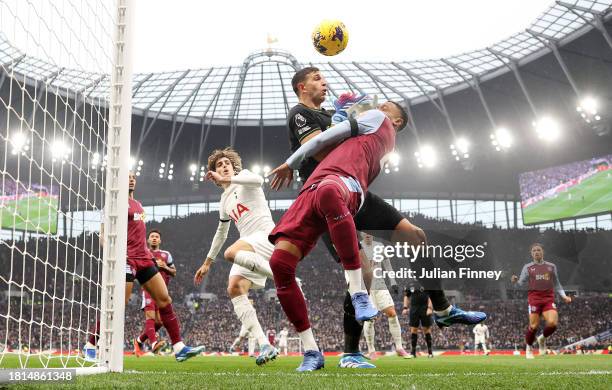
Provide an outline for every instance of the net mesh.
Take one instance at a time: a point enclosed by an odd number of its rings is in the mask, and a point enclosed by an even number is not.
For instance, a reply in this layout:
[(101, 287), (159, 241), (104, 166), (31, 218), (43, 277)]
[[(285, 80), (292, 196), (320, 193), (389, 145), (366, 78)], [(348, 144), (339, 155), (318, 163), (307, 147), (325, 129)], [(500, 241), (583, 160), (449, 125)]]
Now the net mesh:
[(81, 356), (79, 350), (100, 316), (102, 261), (99, 230), (105, 190), (105, 159), (107, 144), (109, 74), (112, 68), (112, 37), (115, 2), (102, 0), (24, 1), (0, 1), (0, 124), (0, 196), (0, 365), (26, 367), (55, 366), (74, 367), (90, 365)]

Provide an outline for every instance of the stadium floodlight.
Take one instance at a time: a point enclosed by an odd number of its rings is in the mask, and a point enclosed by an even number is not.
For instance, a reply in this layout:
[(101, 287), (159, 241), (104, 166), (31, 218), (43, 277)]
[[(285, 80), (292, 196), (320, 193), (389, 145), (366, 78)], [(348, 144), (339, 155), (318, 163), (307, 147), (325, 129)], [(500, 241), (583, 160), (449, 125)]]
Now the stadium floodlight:
[(469, 154), (470, 144), (468, 140), (463, 137), (455, 139), (455, 143), (450, 145), (451, 154), (454, 156), (457, 161), (459, 161), (463, 158), (464, 159), (468, 159), (470, 155)]
[(598, 101), (593, 97), (591, 96), (587, 96), (580, 101), (578, 106), (576, 108), (577, 111), (584, 114), (592, 116), (597, 115), (598, 111), (599, 105)]
[(190, 164), (190, 168), (189, 166), (191, 172), (194, 173), (197, 169), (197, 165), (194, 163)]
[(260, 174), (261, 172), (261, 168), (258, 164), (252, 166), (251, 171), (256, 174)]
[(419, 168), (425, 167), (427, 168), (431, 168), (435, 166), (437, 162), (437, 155), (435, 149), (430, 145), (424, 145), (414, 154), (417, 160), (417, 165), (418, 163)]
[(267, 165), (266, 164), (263, 168), (264, 177), (265, 176), (271, 171), (271, 168)]
[(144, 163), (143, 160), (139, 160), (138, 163), (139, 166), (143, 166)]
[(29, 141), (24, 133), (20, 131), (15, 133), (11, 137), (10, 141), (12, 148), (12, 154), (15, 155), (29, 150)]
[[(92, 156), (91, 163), (92, 169), (97, 169), (97, 167), (100, 162), (100, 156), (98, 152), (94, 152)], [(104, 164), (105, 166), (105, 163)]]
[(160, 165), (161, 168), (165, 168), (166, 164), (163, 162), (161, 162)]
[(513, 138), (511, 133), (507, 128), (502, 127), (497, 129), (496, 129), (494, 133), (490, 135), (492, 145), (494, 146), (497, 151), (500, 151), (508, 149), (513, 145)]
[(539, 138), (547, 142), (556, 141), (559, 137), (561, 132), (559, 124), (557, 121), (550, 117), (544, 117), (533, 123), (536, 132), (538, 137)]
[(394, 166), (396, 167), (398, 166), (400, 161), (400, 157), (399, 153), (395, 152), (391, 152), (389, 156), (389, 163)]
[(70, 147), (64, 144), (62, 140), (54, 140), (51, 145), (51, 149), (52, 161), (56, 161), (60, 159), (64, 162), (68, 160), (72, 151)]
[(167, 178), (169, 179), (167, 180), (172, 180), (173, 179), (173, 175), (171, 174), (169, 174)]

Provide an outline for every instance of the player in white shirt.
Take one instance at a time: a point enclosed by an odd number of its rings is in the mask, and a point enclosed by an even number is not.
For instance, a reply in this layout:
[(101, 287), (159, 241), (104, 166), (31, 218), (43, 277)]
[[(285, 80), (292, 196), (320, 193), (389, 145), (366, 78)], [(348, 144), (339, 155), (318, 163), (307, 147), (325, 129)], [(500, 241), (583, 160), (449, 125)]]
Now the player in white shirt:
[[(374, 247), (382, 245), (380, 242), (374, 241), (372, 236), (368, 234), (362, 233), (362, 238), (361, 245), (367, 257), (372, 263), (372, 269), (374, 273), (370, 290), (370, 297), (374, 304), (377, 310), (381, 311), (387, 316), (389, 329), (395, 345), (397, 355), (406, 358), (410, 357), (408, 353), (404, 350), (401, 334), (401, 326), (395, 308), (394, 302), (385, 282), (384, 278), (377, 277), (379, 270), (392, 271), (390, 260), (386, 257), (380, 261), (375, 261), (374, 256)], [(376, 358), (374, 321), (364, 321), (364, 334), (368, 348), (368, 352), (370, 359)], [(397, 288), (397, 284), (394, 278), (389, 278), (391, 285)]]
[(480, 344), (485, 354), (485, 355), (489, 355), (490, 351), (488, 350), (486, 342), (489, 337), (489, 330), (486, 324), (480, 323), (473, 327), (474, 339), (474, 352), (475, 354)]
[(226, 240), (231, 220), (233, 220), (240, 234), (240, 239), (228, 247), (224, 253), (224, 258), (233, 263), (230, 271), (227, 290), (235, 311), (243, 326), (259, 342), (260, 352), (255, 362), (260, 365), (276, 358), (278, 351), (275, 347), (270, 345), (257, 318), (255, 309), (248, 298), (248, 291), (252, 288), (265, 288), (266, 278), (272, 278), (272, 272), (269, 265), (269, 259), (275, 247), (268, 241), (268, 236), (275, 225), (262, 189), (263, 177), (243, 169), (240, 157), (233, 149), (227, 148), (222, 150), (215, 150), (208, 158), (208, 171), (206, 177), (224, 190), (221, 198), (219, 212), (220, 220), (208, 254), (202, 266), (197, 271), (194, 278), (195, 285), (200, 284), (212, 265), (218, 253)]
[(283, 327), (283, 328), (279, 333), (279, 348), (282, 354), (283, 353), (286, 357), (288, 354), (288, 331), (287, 327)]

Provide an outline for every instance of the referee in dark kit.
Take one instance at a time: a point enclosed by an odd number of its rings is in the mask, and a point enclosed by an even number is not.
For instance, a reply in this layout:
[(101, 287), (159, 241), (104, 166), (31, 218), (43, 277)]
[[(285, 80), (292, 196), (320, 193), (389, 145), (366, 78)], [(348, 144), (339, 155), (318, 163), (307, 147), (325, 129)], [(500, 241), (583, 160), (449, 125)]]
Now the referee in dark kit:
[(412, 357), (416, 359), (416, 349), (418, 337), (418, 331), (420, 325), (424, 334), (427, 345), (429, 358), (433, 358), (432, 345), (432, 337), (431, 332), (433, 308), (432, 303), (427, 293), (422, 286), (414, 283), (404, 289), (403, 310), (403, 315), (409, 314), (409, 324), (411, 336), (411, 344), (412, 348), (411, 353)]

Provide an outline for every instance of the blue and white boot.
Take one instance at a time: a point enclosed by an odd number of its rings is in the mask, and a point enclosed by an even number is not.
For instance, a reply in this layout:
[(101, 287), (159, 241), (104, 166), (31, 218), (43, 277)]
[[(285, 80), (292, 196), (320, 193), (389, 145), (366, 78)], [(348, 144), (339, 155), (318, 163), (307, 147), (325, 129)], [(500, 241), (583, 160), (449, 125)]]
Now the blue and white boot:
[(318, 370), (324, 368), (324, 359), (323, 354), (319, 351), (309, 350), (304, 352), (304, 358), (302, 364), (295, 370), (301, 372)]

